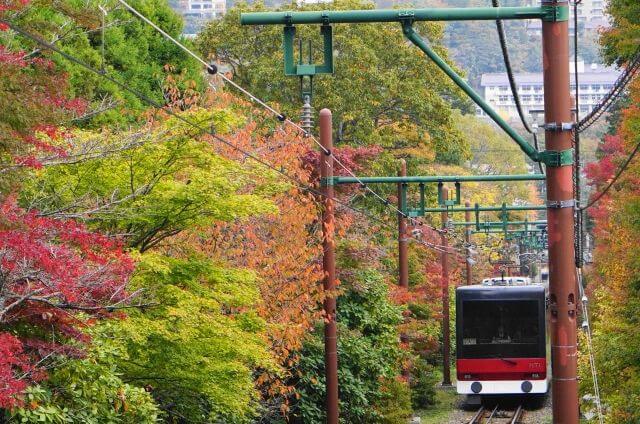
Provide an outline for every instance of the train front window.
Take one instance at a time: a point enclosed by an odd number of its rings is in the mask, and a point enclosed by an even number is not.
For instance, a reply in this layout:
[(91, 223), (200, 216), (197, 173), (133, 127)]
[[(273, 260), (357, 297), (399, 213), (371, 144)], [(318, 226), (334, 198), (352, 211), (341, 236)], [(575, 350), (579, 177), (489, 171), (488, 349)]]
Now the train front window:
[(462, 312), (462, 335), (461, 342), (462, 346), (458, 346), (461, 358), (528, 357), (544, 356), (544, 342), (541, 342), (541, 332), (538, 300), (517, 300), (501, 301), (479, 300), (468, 300), (463, 302)]

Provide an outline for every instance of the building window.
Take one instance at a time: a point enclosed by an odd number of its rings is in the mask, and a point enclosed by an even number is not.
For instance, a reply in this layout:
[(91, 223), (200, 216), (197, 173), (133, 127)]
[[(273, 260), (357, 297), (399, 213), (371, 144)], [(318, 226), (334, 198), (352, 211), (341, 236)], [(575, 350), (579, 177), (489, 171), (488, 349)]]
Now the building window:
[(506, 86), (502, 86), (498, 89), (502, 92), (506, 92), (508, 89), (508, 87)]
[(524, 85), (520, 87), (522, 91), (527, 91), (531, 90), (532, 87), (529, 85)]
[(604, 84), (603, 87), (605, 90), (611, 90), (613, 87), (613, 85), (611, 84)]
[(536, 92), (537, 93), (542, 91), (543, 87), (541, 86), (534, 86), (534, 92)]
[(522, 96), (523, 103), (524, 102), (530, 102), (532, 97), (531, 95), (526, 95)]
[(535, 95), (534, 98), (535, 102), (538, 103), (543, 102), (543, 96), (541, 95)]
[(599, 85), (593, 85), (591, 86), (592, 90), (596, 90), (597, 91), (601, 89), (601, 86)]
[(589, 85), (586, 85), (580, 84), (580, 90), (587, 90), (589, 89)]
[(199, 9), (201, 9), (201, 5), (199, 4), (192, 4), (191, 7), (192, 10)]

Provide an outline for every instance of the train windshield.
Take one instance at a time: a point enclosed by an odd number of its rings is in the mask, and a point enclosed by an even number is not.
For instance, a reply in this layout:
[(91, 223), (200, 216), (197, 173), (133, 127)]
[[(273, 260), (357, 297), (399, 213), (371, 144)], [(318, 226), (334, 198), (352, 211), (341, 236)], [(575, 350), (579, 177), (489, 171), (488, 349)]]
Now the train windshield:
[(514, 300), (504, 301), (482, 300), (465, 300), (463, 304), (462, 346), (458, 346), (460, 358), (487, 358), (502, 357), (507, 358), (544, 356), (544, 341), (541, 337), (544, 329), (540, 327), (544, 321), (540, 317), (538, 300)]

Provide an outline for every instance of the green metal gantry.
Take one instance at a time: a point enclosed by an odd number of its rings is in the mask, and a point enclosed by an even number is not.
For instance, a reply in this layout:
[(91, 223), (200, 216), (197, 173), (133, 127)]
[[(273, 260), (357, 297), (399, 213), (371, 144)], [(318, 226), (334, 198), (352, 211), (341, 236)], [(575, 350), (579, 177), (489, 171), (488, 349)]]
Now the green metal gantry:
[[(284, 42), (285, 74), (301, 77), (333, 72), (333, 45), (331, 24), (342, 23), (373, 23), (396, 22), (401, 24), (404, 36), (419, 48), (501, 128), (515, 141), (531, 160), (555, 167), (573, 164), (573, 148), (562, 151), (538, 151), (509, 125), (474, 89), (443, 60), (413, 28), (413, 22), (423, 21), (507, 20), (536, 19), (548, 22), (568, 21), (569, 11), (567, 4), (544, 3), (540, 6), (530, 7), (507, 7), (439, 8), (375, 10), (319, 11), (281, 12), (265, 12), (243, 13), (240, 20), (242, 25), (282, 25), (284, 29)], [(324, 63), (320, 65), (295, 63), (293, 52), (293, 41), (296, 24), (320, 24), (323, 38)]]
[[(321, 185), (364, 184), (396, 184), (400, 185), (400, 210), (409, 217), (424, 216), (426, 209), (426, 200), (425, 185), (432, 183), (437, 184), (438, 190), (438, 205), (446, 207), (451, 207), (461, 204), (461, 184), (464, 182), (502, 182), (525, 181), (541, 181), (545, 179), (544, 174), (518, 174), (514, 175), (469, 175), (447, 176), (420, 176), (376, 177), (348, 177), (336, 176), (325, 180), (321, 180)], [(408, 191), (410, 183), (419, 185), (419, 209), (410, 209), (408, 206)], [(455, 195), (453, 199), (445, 198), (443, 193), (444, 183), (454, 183), (455, 187)]]

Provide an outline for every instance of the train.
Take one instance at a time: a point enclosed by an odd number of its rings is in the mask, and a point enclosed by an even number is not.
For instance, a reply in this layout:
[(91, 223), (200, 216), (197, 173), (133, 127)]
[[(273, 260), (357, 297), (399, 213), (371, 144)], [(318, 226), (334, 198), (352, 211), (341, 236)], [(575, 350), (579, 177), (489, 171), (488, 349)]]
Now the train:
[(479, 397), (490, 395), (530, 395), (545, 396), (549, 387), (547, 357), (548, 348), (546, 311), (547, 307), (547, 289), (545, 284), (535, 283), (525, 277), (499, 277), (484, 279), (481, 284), (456, 288), (456, 352), (457, 380), (456, 387), (458, 394)]

